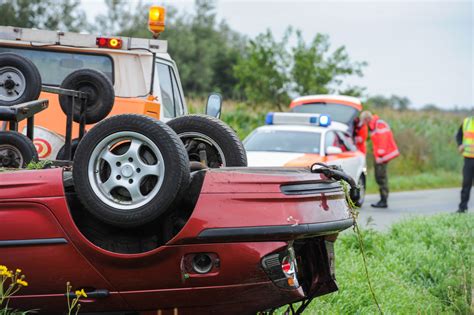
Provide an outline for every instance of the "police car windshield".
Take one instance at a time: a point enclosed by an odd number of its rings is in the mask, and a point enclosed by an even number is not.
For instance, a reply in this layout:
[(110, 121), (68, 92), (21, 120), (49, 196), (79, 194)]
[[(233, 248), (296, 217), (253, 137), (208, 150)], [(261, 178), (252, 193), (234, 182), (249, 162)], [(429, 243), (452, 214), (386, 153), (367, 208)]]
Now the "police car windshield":
[(297, 106), (292, 108), (292, 112), (303, 113), (313, 113), (326, 114), (330, 116), (332, 120), (343, 123), (349, 125), (357, 114), (358, 110), (350, 106), (334, 103), (316, 102), (318, 103), (310, 103), (302, 105)]
[(244, 143), (245, 149), (248, 151), (263, 151), (284, 152), (307, 153), (313, 153), (318, 154), (320, 151), (320, 141), (321, 137), (320, 133), (299, 131), (279, 130), (257, 130), (246, 139)]

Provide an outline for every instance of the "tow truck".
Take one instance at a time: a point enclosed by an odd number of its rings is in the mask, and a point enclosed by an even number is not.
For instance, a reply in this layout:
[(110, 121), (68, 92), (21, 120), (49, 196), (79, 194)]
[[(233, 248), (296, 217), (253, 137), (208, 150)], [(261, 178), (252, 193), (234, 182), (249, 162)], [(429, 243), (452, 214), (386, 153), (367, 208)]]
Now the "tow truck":
[[(101, 104), (101, 108), (88, 109), (88, 120), (86, 129), (103, 118), (119, 114), (130, 113), (143, 114), (166, 122), (174, 118), (188, 113), (178, 70), (175, 62), (167, 52), (168, 43), (164, 40), (111, 36), (107, 37), (87, 34), (33, 29), (7, 26), (0, 26), (0, 53), (10, 52), (27, 58), (35, 64), (39, 71), (44, 86), (69, 88), (78, 87), (71, 83), (67, 86), (63, 85), (64, 80), (75, 71), (83, 69), (96, 70), (93, 74), (101, 73), (113, 84), (114, 98), (107, 100), (109, 104)], [(61, 96), (43, 89), (39, 98), (49, 100), (49, 108), (35, 116), (35, 137), (34, 142), (40, 159), (56, 159), (64, 143), (66, 119), (60, 101)], [(152, 6), (149, 12), (149, 27), (155, 38), (165, 29), (165, 8)], [(73, 125), (73, 138), (79, 138), (79, 124), (77, 118)], [(25, 124), (19, 124), (20, 132), (25, 128)], [(77, 140), (72, 143), (73, 149), (77, 146)], [(87, 84), (78, 88), (87, 89)], [(16, 100), (12, 95), (10, 99)]]

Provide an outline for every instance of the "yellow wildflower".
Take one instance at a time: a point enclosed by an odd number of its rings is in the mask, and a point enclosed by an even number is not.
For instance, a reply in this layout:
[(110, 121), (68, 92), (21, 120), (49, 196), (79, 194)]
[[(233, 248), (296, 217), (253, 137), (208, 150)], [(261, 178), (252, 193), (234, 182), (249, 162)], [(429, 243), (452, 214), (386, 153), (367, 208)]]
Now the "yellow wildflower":
[(21, 286), (25, 286), (24, 287), (28, 286), (28, 283), (26, 281), (19, 279), (15, 282)]
[(6, 271), (9, 269), (4, 265), (0, 265), (0, 271)]
[(82, 290), (76, 290), (75, 292), (76, 296), (80, 298), (81, 297), (87, 298), (87, 294), (85, 293), (84, 289), (80, 289)]
[(0, 272), (0, 276), (6, 276), (8, 278), (12, 277), (12, 273), (10, 271), (6, 270), (1, 270)]
[(16, 273), (18, 274), (22, 272), (22, 270), (20, 269), (16, 269)]

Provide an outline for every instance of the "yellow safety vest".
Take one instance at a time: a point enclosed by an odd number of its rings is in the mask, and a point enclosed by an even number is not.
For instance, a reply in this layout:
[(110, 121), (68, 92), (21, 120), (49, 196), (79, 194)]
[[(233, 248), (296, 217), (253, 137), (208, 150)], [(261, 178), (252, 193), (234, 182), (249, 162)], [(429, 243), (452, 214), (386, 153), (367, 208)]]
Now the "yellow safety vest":
[(463, 156), (466, 157), (470, 158), (474, 158), (474, 116), (470, 116), (470, 117), (465, 118), (463, 124), (463, 143), (464, 147)]

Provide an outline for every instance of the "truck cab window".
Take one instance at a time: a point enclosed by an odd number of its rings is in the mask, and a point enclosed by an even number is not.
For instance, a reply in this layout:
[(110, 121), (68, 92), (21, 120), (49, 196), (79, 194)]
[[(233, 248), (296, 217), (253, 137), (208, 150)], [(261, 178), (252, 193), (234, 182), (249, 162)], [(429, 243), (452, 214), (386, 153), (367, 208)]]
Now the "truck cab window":
[(114, 83), (113, 63), (112, 58), (106, 55), (90, 54), (71, 52), (55, 51), (51, 50), (28, 48), (4, 47), (0, 47), (0, 53), (7, 52), (11, 52), (22, 56), (31, 60), (37, 67), (41, 75), (42, 83), (46, 85), (59, 86), (67, 75), (79, 69), (88, 68), (97, 70), (102, 72)]
[(163, 108), (164, 116), (170, 118), (179, 116), (183, 114), (183, 105), (179, 89), (174, 71), (169, 65), (161, 63), (156, 63), (156, 70), (155, 75), (157, 75), (161, 92), (161, 96), (160, 101)]

